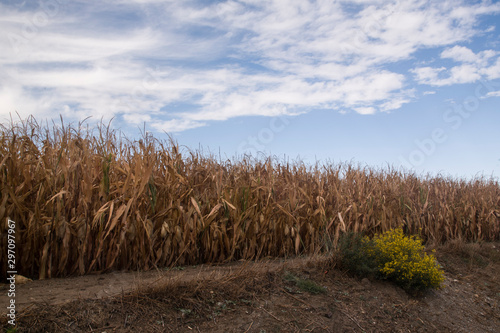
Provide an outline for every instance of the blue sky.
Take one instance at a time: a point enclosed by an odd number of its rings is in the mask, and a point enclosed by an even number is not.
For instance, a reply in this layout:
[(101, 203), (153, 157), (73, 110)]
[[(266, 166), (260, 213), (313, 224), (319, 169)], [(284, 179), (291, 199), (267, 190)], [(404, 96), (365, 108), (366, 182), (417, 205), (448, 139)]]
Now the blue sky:
[(377, 0), (337, 1), (284, 1), (274, 0), (198, 1), (118, 0), (97, 2), (45, 0), (41, 1), (0, 1), (0, 120), (5, 123), (16, 111), (23, 118), (34, 114), (38, 120), (63, 117), (67, 122), (92, 117), (90, 121), (113, 120), (112, 124), (130, 137), (138, 136), (143, 125), (159, 139), (171, 134), (180, 144), (193, 149), (203, 148), (228, 158), (244, 155), (285, 157), (291, 161), (299, 158), (307, 163), (351, 161), (374, 167), (402, 167), (424, 174), (466, 177), (481, 175), (498, 177), (500, 173), (500, 3), (495, 1), (381, 1)]

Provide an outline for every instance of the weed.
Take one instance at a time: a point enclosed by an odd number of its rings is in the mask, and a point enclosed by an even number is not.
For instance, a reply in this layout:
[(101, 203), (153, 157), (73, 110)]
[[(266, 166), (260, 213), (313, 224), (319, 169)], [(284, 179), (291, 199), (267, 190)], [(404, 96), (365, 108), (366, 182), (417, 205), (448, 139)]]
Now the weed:
[(339, 240), (338, 248), (342, 267), (361, 277), (370, 276), (374, 276), (378, 271), (376, 263), (374, 259), (366, 255), (367, 249), (367, 245), (362, 236), (362, 235), (349, 232), (350, 233), (343, 234)]
[(292, 282), (302, 291), (312, 293), (310, 294), (315, 294), (326, 293), (326, 289), (315, 282), (309, 279), (304, 279), (297, 276), (289, 272), (286, 272), (283, 278), (285, 281)]

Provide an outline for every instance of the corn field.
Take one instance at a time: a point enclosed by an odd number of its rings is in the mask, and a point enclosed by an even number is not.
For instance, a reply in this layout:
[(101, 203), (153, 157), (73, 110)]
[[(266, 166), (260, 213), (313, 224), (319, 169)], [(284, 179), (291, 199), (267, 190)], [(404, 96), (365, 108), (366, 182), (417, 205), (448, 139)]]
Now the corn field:
[(333, 249), (341, 234), (350, 231), (372, 234), (403, 225), (408, 232), (420, 234), (425, 241), (440, 243), (453, 239), (472, 241), (500, 239), (500, 188), (497, 180), (483, 178), (468, 180), (423, 176), (389, 168), (382, 170), (348, 164), (308, 166), (301, 162), (290, 163), (272, 158), (257, 160), (246, 157), (225, 161), (210, 155), (180, 147), (173, 140), (161, 141), (147, 135), (140, 140), (131, 141), (121, 137), (119, 133), (102, 124), (93, 129), (80, 125), (39, 125), (33, 117), (24, 121), (2, 126), (0, 142), (0, 246), (2, 273), (7, 272), (7, 218), (16, 221), (17, 271), (22, 275), (42, 279), (117, 269), (142, 270), (160, 267), (318, 253)]

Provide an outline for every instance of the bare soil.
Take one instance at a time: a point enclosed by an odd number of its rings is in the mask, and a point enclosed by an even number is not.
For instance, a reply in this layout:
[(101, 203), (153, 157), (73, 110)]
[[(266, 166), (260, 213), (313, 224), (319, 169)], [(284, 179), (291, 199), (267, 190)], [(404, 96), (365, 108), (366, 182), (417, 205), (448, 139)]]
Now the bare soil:
[[(360, 279), (337, 267), (334, 258), (322, 256), (287, 260), (278, 259), (259, 262), (239, 262), (218, 266), (201, 266), (142, 272), (120, 272), (61, 279), (39, 280), (16, 286), (17, 332), (267, 332), (500, 332), (500, 243), (464, 244), (458, 242), (437, 248), (436, 257), (446, 273), (445, 287), (418, 295), (410, 295), (398, 287), (386, 281)], [(0, 327), (7, 331), (6, 307), (8, 303), (7, 286), (3, 284), (0, 297)]]

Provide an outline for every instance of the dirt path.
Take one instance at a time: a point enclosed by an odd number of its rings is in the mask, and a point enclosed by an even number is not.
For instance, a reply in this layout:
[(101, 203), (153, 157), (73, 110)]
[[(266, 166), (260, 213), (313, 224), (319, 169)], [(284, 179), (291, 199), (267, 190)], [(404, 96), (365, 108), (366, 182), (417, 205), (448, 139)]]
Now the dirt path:
[[(138, 288), (142, 288), (164, 283), (169, 280), (181, 280), (187, 282), (196, 280), (216, 278), (244, 269), (253, 269), (257, 267), (261, 270), (277, 270), (283, 268), (303, 265), (308, 259), (293, 258), (295, 259), (283, 260), (279, 259), (256, 262), (239, 261), (221, 266), (214, 266), (206, 265), (182, 267), (172, 269), (156, 270), (144, 272), (114, 272), (103, 274), (64, 278), (58, 278), (32, 281), (16, 286), (16, 311), (22, 311), (31, 305), (37, 303), (43, 303), (49, 305), (59, 305), (76, 300), (93, 299), (101, 299), (130, 292)], [(6, 314), (10, 299), (7, 294), (9, 285), (0, 284), (0, 313)]]

